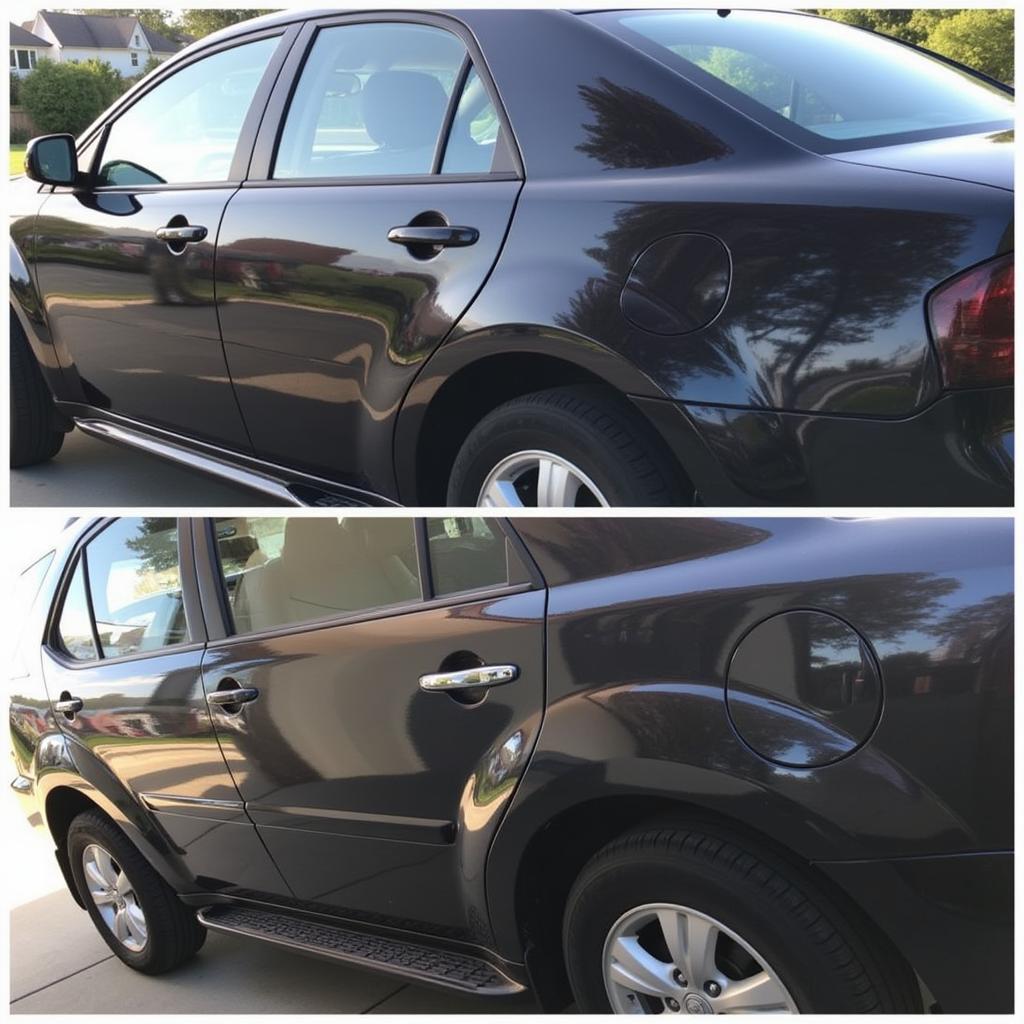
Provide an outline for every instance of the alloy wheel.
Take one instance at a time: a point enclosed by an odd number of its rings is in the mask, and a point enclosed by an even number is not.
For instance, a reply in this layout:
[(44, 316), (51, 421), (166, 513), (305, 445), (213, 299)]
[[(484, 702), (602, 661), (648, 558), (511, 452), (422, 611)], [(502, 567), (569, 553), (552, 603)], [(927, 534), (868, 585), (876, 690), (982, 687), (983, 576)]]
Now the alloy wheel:
[(706, 914), (674, 904), (648, 904), (629, 911), (612, 926), (604, 946), (603, 971), (606, 990), (613, 1012), (623, 1014), (658, 1014), (798, 1013), (798, 1008), (778, 976), (763, 957), (741, 936)]
[(490, 472), (482, 485), (477, 502), (478, 507), (611, 507), (609, 502), (594, 483), (581, 469), (565, 458), (546, 451), (531, 450), (513, 453), (500, 461)]
[(136, 953), (143, 950), (148, 940), (147, 922), (131, 881), (117, 862), (107, 850), (97, 844), (89, 844), (82, 852), (82, 866), (88, 891), (104, 922), (113, 934), (126, 949)]

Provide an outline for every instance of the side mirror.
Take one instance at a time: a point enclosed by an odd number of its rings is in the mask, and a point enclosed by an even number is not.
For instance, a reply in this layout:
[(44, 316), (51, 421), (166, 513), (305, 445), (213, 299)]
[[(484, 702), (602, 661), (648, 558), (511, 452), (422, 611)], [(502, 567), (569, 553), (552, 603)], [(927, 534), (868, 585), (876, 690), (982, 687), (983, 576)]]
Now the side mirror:
[(74, 136), (67, 134), (55, 134), (34, 138), (28, 144), (25, 156), (25, 173), (30, 179), (47, 185), (72, 187), (77, 184), (79, 179)]

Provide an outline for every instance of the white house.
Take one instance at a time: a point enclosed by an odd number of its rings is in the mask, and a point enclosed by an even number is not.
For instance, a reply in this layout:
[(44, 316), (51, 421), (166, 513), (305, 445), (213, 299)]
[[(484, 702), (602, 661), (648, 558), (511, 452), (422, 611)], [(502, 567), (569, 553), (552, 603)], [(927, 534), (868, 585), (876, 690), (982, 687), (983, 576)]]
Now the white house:
[[(32, 22), (25, 22), (20, 29), (37, 39), (37, 59), (44, 57), (57, 61), (83, 61), (95, 58), (105, 61), (126, 76), (139, 74), (151, 56), (163, 60), (178, 51), (179, 44), (142, 25), (137, 18), (76, 14), (40, 11)], [(12, 26), (12, 70), (15, 50), (24, 46), (14, 46), (13, 37), (16, 26)], [(18, 72), (27, 73), (20, 66), (20, 55)]]
[(38, 60), (48, 56), (52, 46), (50, 42), (35, 35), (23, 27), (10, 23), (10, 73), (23, 77), (36, 66)]

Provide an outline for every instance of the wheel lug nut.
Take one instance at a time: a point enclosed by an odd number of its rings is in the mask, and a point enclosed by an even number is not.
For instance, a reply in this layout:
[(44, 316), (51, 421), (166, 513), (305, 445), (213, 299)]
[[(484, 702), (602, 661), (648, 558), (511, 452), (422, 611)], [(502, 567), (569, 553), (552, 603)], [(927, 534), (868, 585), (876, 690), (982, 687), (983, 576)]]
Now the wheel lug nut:
[(704, 988), (707, 994), (712, 997), (716, 997), (720, 995), (722, 990), (720, 985), (716, 982), (710, 981), (705, 984)]
[(669, 1010), (673, 1012), (678, 1012), (680, 1009), (680, 1005), (678, 1001), (673, 998), (669, 998), (666, 1000), (666, 1004)]

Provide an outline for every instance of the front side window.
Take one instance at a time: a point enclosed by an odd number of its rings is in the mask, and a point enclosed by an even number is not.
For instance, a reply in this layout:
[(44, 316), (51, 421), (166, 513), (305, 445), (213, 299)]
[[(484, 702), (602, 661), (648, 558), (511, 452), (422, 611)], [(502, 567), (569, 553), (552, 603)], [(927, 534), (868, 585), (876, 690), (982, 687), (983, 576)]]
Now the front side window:
[(764, 124), (819, 152), (829, 152), (1011, 126), (1012, 102), (1004, 92), (973, 75), (889, 39), (821, 18), (795, 14), (734, 10), (723, 16), (714, 11), (681, 10), (660, 12), (623, 12), (594, 15), (606, 28), (632, 42)]
[(72, 581), (65, 595), (58, 630), (64, 650), (77, 660), (92, 660), (97, 656), (94, 636), (99, 642), (100, 657), (109, 658), (145, 653), (186, 642), (188, 638), (181, 583), (176, 520), (169, 518), (123, 518), (111, 524), (85, 546), (79, 557)]
[(494, 522), (478, 517), (448, 517), (427, 519), (427, 530), (433, 588), (435, 596), (444, 596), (462, 592), (505, 585), (509, 577), (504, 535)]
[(463, 43), (448, 31), (427, 25), (391, 23), (343, 25), (321, 29), (307, 58), (286, 116), (272, 175), (276, 179), (430, 175), (437, 145), (444, 123), (449, 100), (467, 54)]
[(242, 127), (258, 86), (279, 41), (276, 37), (239, 45), (194, 62), (151, 89), (112, 124), (105, 144), (97, 179), (98, 186), (132, 186), (227, 181)]
[(421, 592), (414, 523), (411, 518), (295, 517), (233, 517), (214, 520), (220, 566), (236, 633), (258, 632), (286, 625), (344, 616), (419, 600)]

